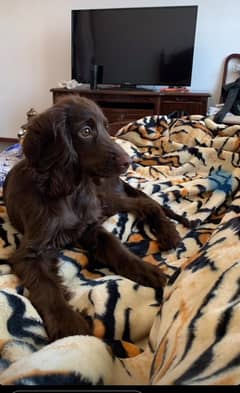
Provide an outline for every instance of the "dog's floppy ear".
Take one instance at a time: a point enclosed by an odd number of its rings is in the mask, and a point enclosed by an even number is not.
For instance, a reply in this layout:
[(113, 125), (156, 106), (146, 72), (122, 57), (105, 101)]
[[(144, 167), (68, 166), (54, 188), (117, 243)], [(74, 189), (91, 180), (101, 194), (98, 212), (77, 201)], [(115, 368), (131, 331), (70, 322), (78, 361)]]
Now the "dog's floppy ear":
[(59, 106), (53, 106), (53, 107), (33, 118), (29, 123), (26, 135), (23, 142), (23, 151), (25, 156), (29, 161), (32, 166), (40, 171), (44, 171), (52, 167), (56, 164), (61, 166), (61, 162), (65, 166), (69, 160), (76, 159), (76, 154), (74, 148), (73, 150), (71, 135), (68, 125), (68, 113), (66, 108)]
[(68, 108), (64, 106), (56, 105), (32, 119), (27, 128), (27, 132), (23, 142), (23, 152), (33, 170), (40, 176), (45, 179), (46, 192), (53, 197), (57, 197), (69, 194), (74, 186), (73, 172), (74, 173), (73, 167), (77, 161), (77, 156), (72, 143), (71, 133), (69, 127)]

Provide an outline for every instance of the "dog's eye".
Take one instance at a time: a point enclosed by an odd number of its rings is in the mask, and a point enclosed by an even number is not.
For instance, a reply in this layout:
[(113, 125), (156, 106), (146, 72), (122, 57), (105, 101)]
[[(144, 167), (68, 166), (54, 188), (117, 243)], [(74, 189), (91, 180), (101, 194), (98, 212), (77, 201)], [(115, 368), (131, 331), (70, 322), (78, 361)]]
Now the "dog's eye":
[(79, 135), (82, 137), (90, 137), (92, 134), (92, 129), (88, 126), (83, 127), (79, 132)]

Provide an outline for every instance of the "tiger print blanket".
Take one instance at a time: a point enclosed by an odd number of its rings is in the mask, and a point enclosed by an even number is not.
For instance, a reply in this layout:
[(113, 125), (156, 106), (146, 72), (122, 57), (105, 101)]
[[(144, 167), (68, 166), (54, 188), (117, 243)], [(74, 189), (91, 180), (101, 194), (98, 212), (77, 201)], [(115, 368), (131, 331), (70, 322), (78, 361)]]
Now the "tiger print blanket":
[(163, 116), (152, 116), (129, 124), (119, 131), (117, 141), (132, 157), (133, 162), (124, 178), (133, 186), (141, 189), (161, 204), (168, 206), (175, 212), (187, 217), (193, 224), (193, 229), (188, 229), (176, 222), (182, 241), (177, 249), (162, 253), (147, 225), (139, 225), (132, 214), (121, 214), (111, 217), (103, 225), (120, 238), (123, 243), (149, 263), (161, 266), (169, 277), (169, 281), (163, 292), (144, 287), (117, 275), (100, 265), (93, 270), (88, 263), (88, 257), (84, 250), (70, 248), (63, 250), (59, 258), (60, 272), (66, 285), (70, 288), (74, 295), (70, 302), (77, 311), (84, 309), (93, 320), (94, 336), (71, 336), (50, 344), (40, 317), (28, 299), (28, 291), (11, 271), (8, 258), (19, 243), (21, 237), (9, 223), (3, 201), (0, 207), (0, 364), (0, 384), (35, 385), (97, 385), (101, 384), (124, 385), (185, 385), (240, 384), (240, 196), (239, 184), (240, 174), (240, 125), (229, 126), (216, 124), (209, 118), (194, 116), (171, 120)]

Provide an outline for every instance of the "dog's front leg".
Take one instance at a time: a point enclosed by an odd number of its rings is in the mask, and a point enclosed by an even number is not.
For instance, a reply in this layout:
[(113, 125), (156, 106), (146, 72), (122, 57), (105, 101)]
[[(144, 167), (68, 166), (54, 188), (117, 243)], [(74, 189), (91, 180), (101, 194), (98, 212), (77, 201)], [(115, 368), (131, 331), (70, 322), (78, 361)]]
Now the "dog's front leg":
[(86, 230), (80, 240), (81, 245), (87, 249), (93, 251), (93, 258), (106, 265), (116, 273), (137, 282), (137, 283), (154, 288), (161, 288), (166, 282), (166, 276), (159, 267), (147, 263), (131, 252), (112, 234), (108, 232), (100, 225), (95, 225)]
[(107, 202), (106, 206), (109, 206), (109, 210), (105, 209), (108, 216), (122, 212), (128, 212), (133, 213), (136, 217), (145, 222), (149, 225), (150, 229), (156, 238), (160, 245), (162, 250), (167, 250), (172, 248), (176, 248), (180, 241), (180, 237), (173, 222), (168, 218), (160, 204), (141, 191), (133, 188), (123, 181), (123, 191), (120, 193), (113, 193)]
[(15, 274), (21, 279), (22, 283), (29, 291), (29, 297), (31, 302), (42, 318), (48, 335), (51, 341), (55, 340), (62, 337), (78, 334), (90, 334), (90, 327), (84, 316), (79, 313), (72, 310), (67, 301), (68, 294), (66, 289), (61, 282), (61, 280), (57, 273), (57, 250), (43, 249), (43, 247), (33, 246), (33, 242), (29, 244), (23, 240), (19, 248), (10, 259), (10, 263)]
[[(123, 188), (127, 196), (134, 198), (141, 198), (145, 199), (149, 202), (153, 201), (153, 203), (157, 203), (155, 201), (142, 191), (134, 188), (127, 183), (121, 180)], [(165, 206), (161, 206), (162, 214), (165, 214), (166, 216), (171, 218), (179, 222), (183, 225), (188, 228), (190, 228), (193, 226), (191, 222), (185, 217), (174, 212), (169, 208)]]

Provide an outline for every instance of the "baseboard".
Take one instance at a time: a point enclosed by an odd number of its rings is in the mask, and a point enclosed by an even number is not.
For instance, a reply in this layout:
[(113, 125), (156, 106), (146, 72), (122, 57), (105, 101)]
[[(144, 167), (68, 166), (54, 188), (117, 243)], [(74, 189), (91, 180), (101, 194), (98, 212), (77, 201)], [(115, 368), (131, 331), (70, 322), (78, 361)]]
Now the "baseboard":
[(19, 141), (17, 138), (8, 138), (0, 137), (0, 143), (15, 143)]

